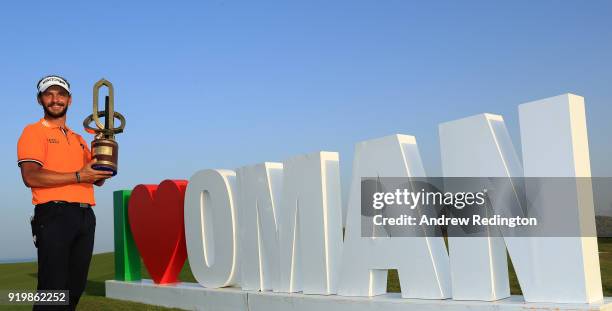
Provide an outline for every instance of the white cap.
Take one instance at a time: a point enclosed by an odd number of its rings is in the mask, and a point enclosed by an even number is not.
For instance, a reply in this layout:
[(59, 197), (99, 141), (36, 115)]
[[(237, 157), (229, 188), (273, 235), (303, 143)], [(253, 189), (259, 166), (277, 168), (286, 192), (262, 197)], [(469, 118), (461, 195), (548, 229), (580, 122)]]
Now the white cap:
[(39, 94), (44, 92), (45, 91), (50, 87), (55, 85), (59, 86), (63, 88), (70, 94), (71, 94), (69, 83), (63, 78), (59, 76), (55, 76), (51, 75), (53, 76), (49, 76), (42, 78), (38, 84), (38, 90)]

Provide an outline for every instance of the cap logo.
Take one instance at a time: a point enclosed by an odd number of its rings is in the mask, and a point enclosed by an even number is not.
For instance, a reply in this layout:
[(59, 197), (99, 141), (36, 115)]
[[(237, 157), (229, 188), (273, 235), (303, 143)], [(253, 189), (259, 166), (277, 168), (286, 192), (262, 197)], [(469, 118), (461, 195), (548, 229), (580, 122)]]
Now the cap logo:
[(57, 85), (62, 87), (68, 91), (68, 93), (71, 93), (70, 90), (68, 83), (63, 79), (60, 77), (54, 76), (52, 76), (45, 78), (39, 82), (38, 87), (39, 94), (45, 91), (50, 87), (54, 85)]

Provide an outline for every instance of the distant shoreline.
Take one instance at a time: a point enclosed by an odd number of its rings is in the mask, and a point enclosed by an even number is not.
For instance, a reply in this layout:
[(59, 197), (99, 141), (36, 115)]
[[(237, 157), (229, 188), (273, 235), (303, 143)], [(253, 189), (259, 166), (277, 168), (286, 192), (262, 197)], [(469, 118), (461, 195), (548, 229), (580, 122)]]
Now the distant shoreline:
[(32, 258), (22, 258), (4, 259), (0, 259), (0, 264), (19, 263), (32, 262), (36, 262), (37, 260), (38, 259), (34, 257)]

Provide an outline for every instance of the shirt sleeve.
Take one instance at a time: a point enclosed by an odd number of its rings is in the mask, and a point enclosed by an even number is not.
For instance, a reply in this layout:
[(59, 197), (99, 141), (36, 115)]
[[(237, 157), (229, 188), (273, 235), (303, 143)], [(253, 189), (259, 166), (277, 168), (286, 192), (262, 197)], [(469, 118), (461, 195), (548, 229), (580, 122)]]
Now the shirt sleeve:
[(47, 148), (45, 139), (42, 134), (38, 132), (32, 127), (28, 126), (23, 131), (18, 141), (17, 148), (18, 164), (20, 167), (23, 162), (34, 162), (39, 164), (43, 166), (46, 160)]

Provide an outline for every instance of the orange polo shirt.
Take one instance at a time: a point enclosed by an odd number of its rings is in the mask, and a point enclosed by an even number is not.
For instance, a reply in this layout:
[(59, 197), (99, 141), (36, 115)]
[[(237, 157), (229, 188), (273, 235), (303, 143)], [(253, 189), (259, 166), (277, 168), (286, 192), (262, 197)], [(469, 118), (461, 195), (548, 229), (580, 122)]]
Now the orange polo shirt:
[[(79, 170), (91, 160), (91, 155), (87, 142), (78, 134), (66, 127), (66, 132), (58, 126), (51, 124), (42, 119), (25, 127), (19, 139), (17, 148), (18, 160), (18, 165), (27, 161), (35, 162), (39, 164), (45, 169), (52, 171), (66, 173), (73, 173)], [(36, 205), (51, 201), (62, 201), (95, 204), (93, 185), (89, 183), (76, 183), (75, 175), (75, 183), (63, 186), (38, 188), (32, 186), (32, 203)]]

